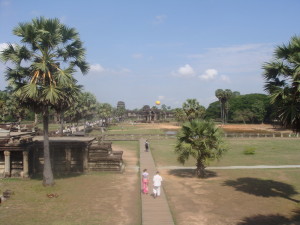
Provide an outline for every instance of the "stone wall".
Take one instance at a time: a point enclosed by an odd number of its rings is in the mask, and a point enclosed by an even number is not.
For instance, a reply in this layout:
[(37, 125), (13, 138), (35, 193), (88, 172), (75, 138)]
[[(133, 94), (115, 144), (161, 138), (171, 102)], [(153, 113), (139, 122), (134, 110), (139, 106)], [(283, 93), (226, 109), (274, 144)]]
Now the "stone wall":
[[(56, 137), (50, 139), (49, 143), (50, 145), (50, 150), (51, 164), (53, 173), (57, 175), (73, 173), (80, 173), (92, 171), (121, 171), (123, 168), (122, 151), (112, 151), (112, 142), (105, 142), (95, 141), (95, 138), (77, 137), (72, 137), (64, 138)], [(34, 137), (35, 140), (30, 143), (21, 143), (21, 137), (17, 143), (3, 143), (0, 146), (0, 177), (24, 176), (24, 172), (27, 175), (43, 174), (44, 161), (43, 154), (43, 139), (40, 137)], [(26, 166), (24, 168), (24, 162)]]

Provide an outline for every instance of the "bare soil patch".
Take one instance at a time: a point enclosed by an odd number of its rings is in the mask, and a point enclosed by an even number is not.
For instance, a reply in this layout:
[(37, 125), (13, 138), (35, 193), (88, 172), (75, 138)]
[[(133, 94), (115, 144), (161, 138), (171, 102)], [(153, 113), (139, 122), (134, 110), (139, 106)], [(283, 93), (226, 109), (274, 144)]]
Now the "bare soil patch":
[(270, 124), (225, 124), (223, 125), (219, 125), (219, 127), (223, 129), (227, 132), (292, 132), (289, 130), (274, 126)]
[[(178, 225), (229, 225), (233, 224), (246, 225), (273, 224), (271, 225), (288, 224), (300, 224), (300, 208), (298, 202), (300, 199), (299, 191), (290, 182), (289, 171), (285, 170), (270, 170), (262, 172), (258, 170), (254, 171), (225, 171), (211, 172), (212, 176), (205, 179), (194, 178), (192, 170), (177, 171), (161, 170), (164, 180), (164, 185), (172, 212)], [(297, 174), (300, 171), (294, 170)]]

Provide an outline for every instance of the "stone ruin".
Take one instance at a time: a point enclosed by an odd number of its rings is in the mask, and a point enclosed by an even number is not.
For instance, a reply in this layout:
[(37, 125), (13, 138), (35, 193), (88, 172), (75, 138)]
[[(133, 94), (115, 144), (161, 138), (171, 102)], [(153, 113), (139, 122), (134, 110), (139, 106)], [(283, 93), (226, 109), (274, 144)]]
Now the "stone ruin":
[(113, 151), (112, 148), (112, 143), (110, 142), (103, 142), (100, 140), (96, 141), (93, 141), (91, 145), (89, 147), (89, 159), (88, 163), (89, 171), (122, 171), (124, 166), (122, 158), (123, 152), (124, 151)]
[[(51, 166), (54, 174), (59, 174), (80, 173), (94, 171), (116, 171), (120, 172), (124, 169), (124, 165), (122, 157), (124, 151), (112, 151), (112, 142), (103, 142), (93, 137), (49, 137), (50, 147)], [(43, 137), (27, 133), (24, 135), (19, 135), (0, 137), (0, 177), (26, 177), (38, 174), (42, 174), (44, 161), (43, 158)]]

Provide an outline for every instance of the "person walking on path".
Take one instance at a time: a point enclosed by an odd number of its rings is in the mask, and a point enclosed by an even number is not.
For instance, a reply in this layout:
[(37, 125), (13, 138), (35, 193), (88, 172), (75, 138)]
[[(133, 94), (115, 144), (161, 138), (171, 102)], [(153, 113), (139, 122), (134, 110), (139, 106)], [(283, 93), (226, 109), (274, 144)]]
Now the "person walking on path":
[(147, 139), (145, 142), (145, 151), (148, 152), (149, 150), (149, 143)]
[(149, 178), (149, 172), (148, 174), (147, 169), (144, 169), (142, 175), (142, 190), (144, 194), (148, 194), (148, 187), (149, 181), (148, 176)]
[(158, 171), (157, 171), (153, 178), (153, 197), (155, 198), (159, 196), (160, 196), (160, 189), (161, 183), (163, 180), (161, 176), (160, 176)]

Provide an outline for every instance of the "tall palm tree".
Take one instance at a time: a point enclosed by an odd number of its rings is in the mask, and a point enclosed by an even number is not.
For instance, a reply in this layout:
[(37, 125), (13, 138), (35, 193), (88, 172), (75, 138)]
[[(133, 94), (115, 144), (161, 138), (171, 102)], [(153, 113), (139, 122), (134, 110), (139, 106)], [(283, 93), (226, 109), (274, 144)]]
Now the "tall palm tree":
[(188, 160), (190, 156), (196, 159), (196, 175), (199, 177), (205, 177), (206, 173), (205, 171), (205, 167), (209, 160), (220, 158), (226, 150), (224, 143), (222, 139), (221, 132), (217, 126), (211, 121), (196, 120), (192, 120), (183, 124), (183, 125), (177, 136), (177, 144), (175, 148), (175, 152), (179, 155), (177, 159), (180, 163), (184, 164), (186, 160)]
[(291, 128), (296, 132), (300, 132), (300, 36), (293, 36), (288, 45), (284, 45), (278, 46), (275, 50), (274, 55), (275, 59), (263, 65), (264, 73), (264, 78), (266, 81), (265, 86), (265, 90), (269, 93), (271, 102), (275, 107), (277, 116), (281, 122), (284, 127)]
[(221, 111), (221, 119), (223, 124), (227, 123), (228, 117), (229, 106), (228, 102), (230, 98), (231, 98), (233, 94), (231, 90), (229, 89), (221, 90), (223, 89), (217, 89), (215, 92), (215, 96), (219, 99)]
[(82, 73), (86, 73), (89, 67), (85, 60), (85, 51), (80, 40), (79, 35), (74, 28), (69, 28), (63, 24), (57, 19), (48, 19), (42, 17), (33, 19), (30, 23), (20, 23), (12, 32), (20, 38), (23, 45), (9, 44), (7, 48), (2, 51), (1, 57), (4, 62), (11, 62), (14, 66), (6, 70), (6, 78), (15, 84), (14, 93), (19, 99), (22, 104), (33, 109), (34, 111), (42, 114), (44, 131), (43, 130), (44, 140), (44, 158), (43, 185), (48, 186), (54, 184), (53, 174), (50, 161), (49, 140), (48, 128), (49, 122), (49, 109), (55, 107), (60, 101), (64, 101), (68, 96), (63, 90), (70, 85), (74, 81), (73, 74), (76, 67), (80, 69)]

